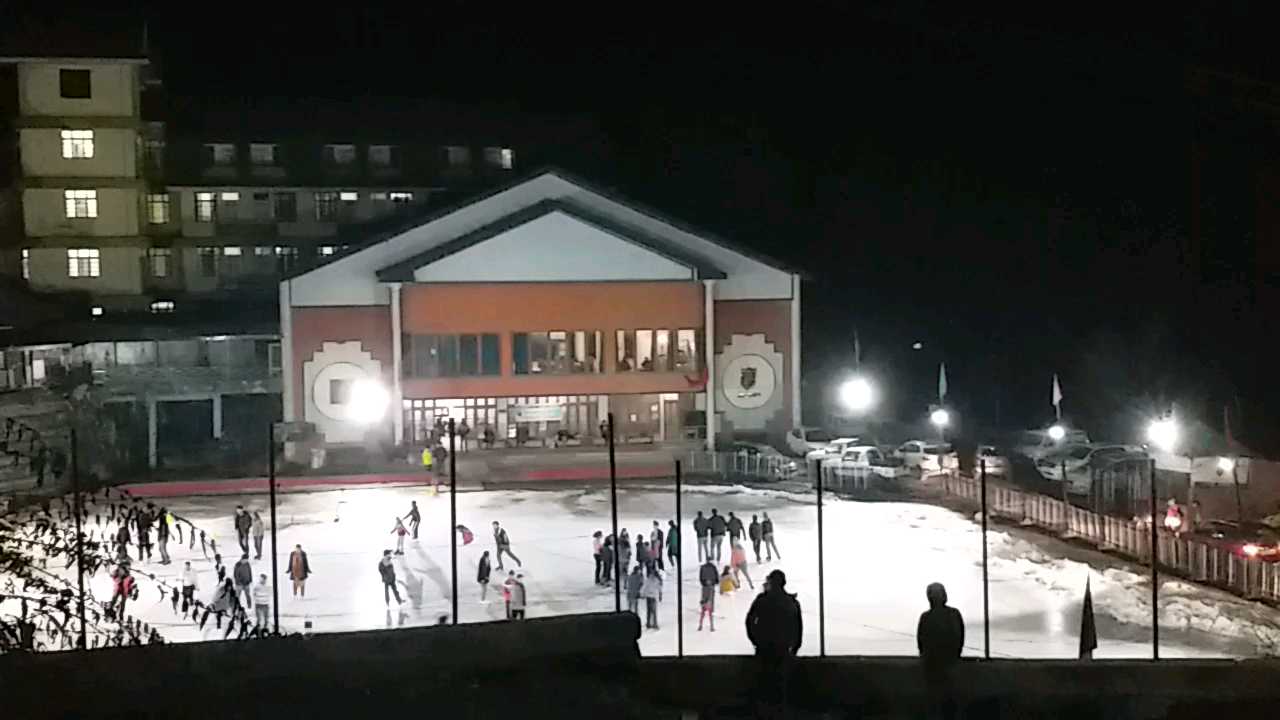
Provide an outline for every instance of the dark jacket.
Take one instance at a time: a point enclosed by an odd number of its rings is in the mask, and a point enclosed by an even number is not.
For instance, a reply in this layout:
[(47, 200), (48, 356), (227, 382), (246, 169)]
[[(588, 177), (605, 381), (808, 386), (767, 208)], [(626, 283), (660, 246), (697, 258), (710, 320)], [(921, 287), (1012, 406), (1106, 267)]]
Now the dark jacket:
[(482, 556), (478, 564), (477, 575), (477, 583), (488, 583), (490, 578), (491, 568), (490, 563), (487, 556)]
[(252, 584), (253, 576), (251, 566), (249, 560), (241, 559), (235, 565), (233, 571), (233, 578), (236, 584), (242, 586), (247, 586)]
[(727, 526), (723, 516), (717, 514), (710, 517), (708, 523), (711, 535), (725, 535)]
[(170, 534), (170, 527), (168, 523), (167, 518), (162, 515), (158, 518), (157, 531), (157, 536), (160, 541), (168, 541)]
[(719, 580), (719, 573), (713, 564), (707, 563), (701, 566), (699, 573), (699, 578), (701, 586), (714, 586), (718, 584)]
[(762, 529), (760, 523), (753, 520), (748, 527), (748, 535), (751, 540), (756, 541), (762, 539)]
[(639, 598), (644, 581), (644, 573), (636, 571), (627, 576), (626, 581), (626, 592), (629, 600), (633, 600)]
[(679, 548), (679, 529), (673, 526), (669, 526), (666, 539), (666, 544), (669, 552), (678, 552)]
[(706, 517), (696, 517), (693, 522), (693, 527), (695, 532), (695, 536), (700, 538), (707, 537), (709, 525)]
[(920, 655), (927, 670), (943, 670), (954, 664), (959, 659), (964, 642), (965, 630), (962, 616), (957, 609), (945, 605), (933, 606), (921, 615), (917, 630), (917, 644)]
[[(286, 566), (286, 575), (295, 580), (305, 580), (312, 572), (310, 569), (308, 557), (306, 551), (295, 550), (290, 553), (289, 561)], [(293, 574), (294, 558), (300, 555), (301, 571), (301, 576), (296, 578)]]
[(766, 518), (761, 524), (761, 528), (762, 536), (773, 534), (773, 523), (771, 519)]
[(238, 533), (248, 533), (252, 525), (252, 518), (250, 514), (246, 512), (241, 512), (235, 519), (235, 527)]
[(394, 584), (396, 579), (394, 565), (387, 556), (378, 562), (378, 568), (382, 581), (386, 584)]
[(757, 650), (758, 655), (776, 656), (795, 655), (801, 646), (803, 631), (800, 607), (795, 596), (780, 589), (770, 589), (755, 597), (746, 619), (746, 629), (749, 638)]
[(736, 515), (731, 519), (729, 521), (727, 527), (730, 535), (734, 538), (742, 537), (743, 529), (743, 524), (740, 519)]
[(500, 527), (494, 534), (495, 541), (495, 545), (500, 548), (504, 547), (509, 548), (510, 546), (510, 542), (509, 537), (505, 529)]

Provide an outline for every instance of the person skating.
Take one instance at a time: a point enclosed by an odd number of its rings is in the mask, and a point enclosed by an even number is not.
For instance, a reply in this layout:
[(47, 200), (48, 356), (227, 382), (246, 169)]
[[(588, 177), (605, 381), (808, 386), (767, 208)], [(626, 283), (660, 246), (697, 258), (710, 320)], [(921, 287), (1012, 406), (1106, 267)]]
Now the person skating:
[(223, 615), (229, 611), (233, 603), (236, 603), (236, 591), (232, 580), (229, 578), (217, 585), (212, 600), (205, 606), (205, 610), (198, 624), (200, 629), (203, 630), (210, 615), (214, 615), (217, 629), (221, 629), (221, 622)]
[(739, 576), (745, 577), (748, 583), (750, 589), (754, 590), (754, 584), (747, 568), (747, 558), (745, 549), (741, 543), (737, 540), (731, 540), (731, 563), (734, 573), (735, 581), (740, 585)]
[(198, 587), (198, 576), (195, 570), (191, 566), (189, 561), (184, 563), (184, 568), (181, 576), (182, 588), (182, 612), (185, 615), (189, 607), (195, 604), (194, 595)]
[(265, 524), (261, 515), (260, 511), (254, 510), (252, 517), (251, 530), (256, 560), (262, 559), (262, 554), (265, 532)]
[(923, 665), (931, 702), (940, 716), (945, 718), (954, 717), (956, 713), (952, 673), (959, 660), (964, 643), (965, 631), (963, 618), (958, 610), (947, 605), (947, 593), (942, 583), (932, 583), (925, 590), (930, 609), (921, 614), (917, 629), (917, 646)]
[(399, 594), (396, 585), (396, 579), (395, 570), (392, 558), (392, 550), (385, 550), (381, 559), (378, 564), (378, 568), (384, 587), (384, 601), (388, 606), (393, 593), (399, 605), (404, 603)]
[(259, 635), (267, 635), (269, 630), (271, 591), (267, 575), (264, 573), (259, 576), (259, 581), (252, 586), (252, 600), (256, 618), (256, 625)]
[(510, 619), (515, 620), (521, 620), (525, 619), (527, 603), (527, 589), (524, 583), (522, 574), (517, 574), (512, 583), (510, 590)]
[(496, 549), (497, 569), (500, 570), (504, 569), (503, 558), (504, 553), (516, 561), (518, 567), (523, 567), (520, 559), (511, 552), (511, 545), (508, 533), (505, 529), (501, 527), (499, 521), (492, 521), (493, 530)]
[(701, 567), (699, 571), (699, 580), (701, 588), (699, 621), (698, 630), (701, 630), (704, 616), (710, 620), (710, 631), (714, 632), (714, 611), (715, 593), (719, 578), (714, 564), (708, 559)]
[(731, 510), (728, 514), (727, 529), (731, 543), (734, 541), (740, 541), (743, 536), (744, 527), (742, 521)]
[(481, 592), (481, 601), (484, 602), (487, 598), (487, 590), (490, 581), (491, 571), (489, 555), (489, 551), (483, 551), (477, 567), (477, 581), (480, 586)]
[(756, 517), (753, 513), (751, 522), (748, 528), (748, 536), (752, 543), (754, 554), (758, 565), (761, 561), (760, 550), (763, 536), (761, 525)]
[(785, 708), (787, 701), (787, 683), (791, 660), (801, 647), (803, 632), (801, 609), (795, 595), (786, 592), (786, 576), (781, 570), (773, 570), (767, 577), (764, 591), (755, 598), (745, 620), (747, 636), (755, 647), (758, 661), (758, 679), (756, 684), (762, 704)]
[(116, 546), (117, 559), (122, 562), (127, 562), (131, 559), (128, 554), (128, 546), (131, 542), (131, 538), (127, 522), (121, 522), (115, 534), (114, 538)]
[(307, 555), (299, 543), (290, 555), (286, 573), (292, 581), (293, 596), (300, 596), (305, 598), (306, 581), (311, 573)]
[(418, 539), (419, 527), (421, 523), (421, 515), (418, 507), (415, 501), (411, 501), (411, 508), (404, 518), (409, 520), (413, 539)]
[(636, 563), (642, 566), (647, 570), (651, 564), (651, 560), (648, 548), (648, 545), (641, 534), (637, 539), (635, 547), (635, 555)]
[(592, 536), (593, 542), (594, 576), (594, 584), (598, 586), (603, 584), (603, 579), (604, 559), (602, 553), (604, 545), (603, 542), (603, 533), (600, 531), (595, 531)]
[(397, 545), (395, 555), (405, 555), (403, 550), (405, 539), (408, 533), (407, 529), (404, 525), (401, 518), (397, 517), (395, 520), (395, 525), (391, 531), (397, 538)]
[(727, 528), (727, 524), (723, 516), (720, 516), (717, 509), (713, 508), (711, 516), (708, 520), (708, 525), (711, 538), (711, 549), (717, 562), (721, 561), (722, 557), (722, 547)]
[(769, 517), (767, 512), (762, 512), (763, 519), (761, 525), (763, 543), (766, 549), (767, 561), (771, 561), (775, 555), (780, 561), (781, 555), (777, 548), (774, 538), (774, 528), (772, 520)]
[(124, 622), (127, 601), (133, 597), (136, 587), (136, 582), (131, 574), (128, 563), (122, 563), (114, 570), (113, 595), (111, 604), (115, 609), (116, 615), (120, 622)]
[(650, 533), (650, 550), (652, 562), (655, 562), (660, 571), (665, 571), (665, 566), (663, 561), (664, 535), (658, 520), (653, 520), (653, 528)]
[(169, 565), (171, 561), (167, 548), (170, 535), (170, 527), (166, 510), (162, 508), (157, 518), (157, 543), (161, 558), (161, 565)]
[(249, 540), (252, 523), (252, 519), (242, 505), (237, 505), (234, 523), (239, 543), (244, 553), (249, 553)]
[(697, 545), (698, 561), (701, 562), (705, 559), (711, 559), (708, 543), (709, 524), (700, 509), (696, 514), (693, 524)]
[(630, 612), (638, 616), (638, 610), (641, 593), (645, 578), (643, 570), (638, 563), (634, 568), (631, 574), (627, 576), (625, 586), (629, 613)]
[(669, 520), (666, 541), (666, 550), (668, 559), (673, 567), (678, 567), (679, 563), (679, 529), (674, 520)]
[(512, 620), (511, 609), (511, 603), (512, 585), (516, 582), (515, 570), (510, 570), (507, 577), (503, 583), (502, 590), (505, 608), (505, 615), (507, 620)]
[(645, 600), (646, 606), (646, 628), (655, 630), (659, 629), (658, 618), (658, 606), (662, 599), (662, 587), (663, 579), (656, 569), (650, 566), (644, 578), (641, 593)]
[(618, 573), (625, 573), (627, 568), (631, 566), (632, 551), (632, 547), (630, 538), (626, 529), (624, 527), (619, 534), (618, 547)]
[(233, 577), (236, 587), (237, 601), (242, 593), (245, 598), (245, 607), (252, 607), (251, 584), (252, 586), (252, 568), (250, 564), (248, 552), (245, 552), (233, 568)]
[(733, 576), (730, 565), (725, 565), (719, 579), (720, 594), (726, 595), (737, 590), (739, 585)]
[(216, 553), (214, 555), (214, 566), (218, 584), (221, 584), (226, 578), (226, 569), (220, 554)]

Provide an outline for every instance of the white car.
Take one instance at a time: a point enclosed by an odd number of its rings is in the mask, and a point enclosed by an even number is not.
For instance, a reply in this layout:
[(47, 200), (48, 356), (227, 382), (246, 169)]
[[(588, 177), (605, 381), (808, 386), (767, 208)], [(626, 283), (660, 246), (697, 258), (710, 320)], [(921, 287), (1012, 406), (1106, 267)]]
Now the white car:
[(979, 445), (975, 452), (974, 474), (976, 478), (984, 464), (987, 476), (1008, 476), (1010, 468), (1008, 458), (1002, 455), (994, 445)]
[(844, 470), (864, 471), (887, 478), (895, 478), (900, 477), (909, 471), (905, 468), (901, 459), (891, 454), (886, 453), (876, 446), (863, 445), (847, 448), (838, 460), (829, 464), (837, 471)]
[(800, 457), (805, 457), (811, 452), (825, 449), (833, 440), (831, 434), (820, 428), (810, 427), (799, 427), (791, 430), (786, 437), (788, 450), (793, 454)]
[(861, 443), (861, 439), (857, 437), (841, 437), (833, 440), (824, 448), (808, 452), (805, 456), (807, 461), (824, 460), (831, 459), (840, 457), (846, 449), (857, 445)]
[(956, 455), (949, 444), (931, 443), (923, 441), (908, 441), (897, 448), (894, 454), (903, 460), (903, 466), (909, 469), (925, 472), (939, 472), (943, 469), (949, 469), (958, 467)]
[(1066, 429), (1064, 436), (1061, 440), (1054, 440), (1049, 434), (1048, 430), (1032, 430), (1021, 433), (1014, 447), (1014, 451), (1036, 461), (1048, 455), (1057, 453), (1069, 446), (1082, 445), (1088, 445), (1090, 441), (1089, 436), (1082, 430)]
[(1092, 482), (1092, 470), (1118, 461), (1132, 459), (1142, 459), (1147, 456), (1141, 449), (1135, 446), (1108, 444), (1076, 445), (1065, 448), (1062, 452), (1044, 456), (1036, 461), (1036, 468), (1045, 479), (1060, 482), (1064, 479), (1064, 469), (1069, 492), (1076, 494), (1087, 494), (1090, 490)]

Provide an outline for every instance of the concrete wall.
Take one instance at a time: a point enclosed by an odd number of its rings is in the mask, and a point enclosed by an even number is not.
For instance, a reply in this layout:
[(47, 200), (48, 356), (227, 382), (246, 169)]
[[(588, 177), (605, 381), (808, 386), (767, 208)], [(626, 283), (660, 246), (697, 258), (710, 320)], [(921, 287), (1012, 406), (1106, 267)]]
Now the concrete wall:
[[(390, 314), (387, 307), (360, 307), (306, 308), (292, 310), (290, 337), (283, 340), (292, 340), (293, 387), (292, 400), (294, 407), (294, 417), (301, 419), (315, 415), (317, 410), (312, 400), (310, 389), (305, 386), (304, 366), (328, 342), (359, 342), (363, 350), (379, 363), (387, 386), (391, 386), (391, 373), (393, 366)], [(398, 412), (399, 408), (392, 408), (390, 412)]]
[[(139, 65), (131, 63), (105, 63), (80, 61), (61, 64), (43, 62), (18, 64), (18, 77), (20, 90), (19, 113), (28, 116), (103, 116), (124, 117), (137, 115)], [(61, 98), (60, 69), (88, 69), (91, 73), (91, 97), (86, 99)]]
[(24, 222), (28, 237), (64, 236), (79, 237), (103, 237), (136, 236), (140, 233), (139, 222), (141, 197), (138, 190), (122, 188), (99, 187), (85, 189), (95, 189), (97, 193), (97, 218), (66, 218), (64, 188), (28, 188), (23, 191), (23, 208)]
[(134, 129), (88, 128), (94, 131), (94, 157), (70, 159), (63, 157), (61, 132), (60, 128), (27, 128), (20, 130), (19, 137), (22, 171), (25, 176), (92, 177), (137, 177), (137, 133)]
[[(763, 433), (756, 428), (732, 428), (740, 438), (762, 436), (771, 442), (780, 443), (793, 425), (793, 396), (798, 390), (792, 381), (793, 346), (791, 340), (791, 303), (787, 300), (721, 301), (715, 303), (715, 336), (717, 363), (716, 371), (722, 375), (733, 358), (724, 355), (734, 342), (736, 337), (763, 334), (763, 341), (772, 346), (772, 352), (781, 356), (781, 366), (774, 368), (777, 391), (781, 391), (781, 397), (760, 407), (760, 412), (768, 412)], [(722, 414), (740, 412), (731, 408), (723, 394), (726, 383), (724, 377), (718, 377), (715, 384), (720, 394), (716, 401), (717, 411)]]
[[(100, 248), (101, 276), (96, 278), (81, 277), (73, 278), (68, 276), (68, 263), (65, 247), (31, 247), (31, 284), (37, 290), (81, 290), (104, 294), (136, 294), (142, 292), (142, 259), (146, 250), (139, 247), (109, 246)], [(76, 247), (75, 241), (69, 241), (68, 247)]]

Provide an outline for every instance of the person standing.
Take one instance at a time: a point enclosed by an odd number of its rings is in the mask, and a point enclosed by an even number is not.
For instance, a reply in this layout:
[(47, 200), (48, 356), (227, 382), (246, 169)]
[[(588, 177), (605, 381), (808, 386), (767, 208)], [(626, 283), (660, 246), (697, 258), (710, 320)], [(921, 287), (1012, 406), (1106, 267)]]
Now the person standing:
[(627, 595), (628, 611), (638, 616), (638, 608), (642, 590), (645, 581), (645, 577), (641, 567), (638, 563), (634, 568), (631, 574), (627, 576), (626, 583), (626, 591)]
[(614, 542), (614, 536), (611, 534), (605, 537), (602, 547), (602, 552), (604, 565), (603, 574), (601, 585), (608, 585), (612, 583), (613, 577), (614, 555), (615, 551)]
[(226, 578), (226, 569), (220, 554), (215, 552), (214, 557), (214, 567), (218, 583), (221, 584)]
[(487, 589), (489, 585), (491, 573), (491, 569), (489, 555), (489, 551), (483, 551), (477, 567), (477, 581), (481, 589), (481, 602), (486, 601), (487, 595)]
[(655, 630), (659, 629), (658, 620), (658, 606), (662, 599), (662, 576), (651, 565), (642, 583), (641, 594), (645, 598), (646, 608), (646, 628)]
[(674, 520), (669, 520), (666, 541), (666, 548), (668, 560), (674, 568), (679, 566), (679, 529)]
[(772, 561), (774, 555), (781, 561), (781, 555), (777, 548), (774, 538), (774, 528), (772, 520), (769, 517), (767, 512), (762, 512), (763, 519), (761, 524), (761, 528), (763, 541), (766, 551), (768, 561)]
[(758, 564), (761, 562), (760, 551), (761, 543), (763, 535), (761, 525), (756, 517), (753, 513), (751, 522), (748, 528), (748, 536), (751, 540), (755, 557)]
[(157, 518), (157, 543), (161, 557), (161, 565), (169, 565), (171, 561), (167, 548), (170, 535), (170, 527), (168, 522), (167, 511), (162, 508)]
[(184, 616), (190, 606), (194, 606), (194, 595), (198, 587), (198, 576), (195, 570), (191, 567), (191, 563), (188, 560), (184, 565), (184, 569), (181, 576), (182, 588), (182, 611)]
[(708, 558), (699, 571), (699, 580), (701, 588), (699, 621), (698, 630), (701, 631), (704, 615), (710, 622), (710, 631), (714, 633), (714, 607), (716, 588), (718, 581), (718, 574), (714, 564)]
[(651, 562), (655, 563), (660, 571), (665, 571), (665, 566), (663, 560), (664, 535), (658, 520), (653, 520), (653, 528), (650, 534), (650, 544)]
[(256, 560), (262, 559), (262, 552), (265, 533), (265, 524), (261, 516), (260, 511), (255, 510), (252, 517), (251, 530), (252, 534)]
[(635, 551), (636, 557), (636, 562), (647, 570), (651, 566), (652, 562), (648, 548), (648, 545), (644, 539), (643, 534), (638, 534)]
[(300, 596), (305, 598), (306, 581), (311, 573), (307, 554), (298, 543), (290, 555), (287, 572), (292, 581), (292, 590), (293, 596)]
[(747, 566), (747, 558), (745, 549), (741, 543), (737, 540), (731, 540), (731, 563), (733, 570), (735, 582), (740, 585), (740, 576), (746, 578), (750, 589), (754, 590), (754, 584), (749, 574)]
[(151, 549), (152, 545), (150, 537), (150, 532), (151, 526), (149, 515), (144, 511), (140, 511), (136, 517), (138, 556), (139, 561), (145, 560), (150, 561), (151, 557)]
[(594, 580), (594, 584), (598, 586), (602, 584), (604, 561), (602, 553), (603, 549), (603, 533), (597, 530), (593, 535)]
[(631, 541), (627, 531), (624, 527), (619, 534), (618, 555), (618, 573), (625, 573), (627, 568), (631, 566), (632, 548)]
[(404, 555), (403, 547), (408, 531), (404, 525), (401, 518), (397, 517), (395, 520), (395, 525), (391, 533), (397, 535), (397, 545), (395, 555)]
[(408, 514), (404, 517), (409, 520), (413, 539), (418, 539), (419, 528), (421, 521), (421, 515), (418, 507), (415, 501), (411, 501), (411, 508)]
[(723, 516), (719, 515), (717, 509), (713, 508), (708, 523), (711, 539), (711, 549), (717, 562), (721, 561), (722, 557), (722, 549), (725, 533), (726, 535), (727, 524)]
[(238, 601), (241, 594), (245, 597), (245, 607), (252, 607), (252, 596), (251, 592), (252, 578), (252, 568), (250, 564), (248, 552), (245, 552), (233, 568), (233, 575)]
[(515, 575), (510, 588), (510, 619), (515, 620), (525, 620), (527, 603), (527, 589), (523, 581), (523, 574)]
[(516, 561), (518, 567), (523, 567), (520, 559), (511, 552), (511, 546), (509, 536), (506, 530), (500, 526), (497, 520), (492, 523), (496, 549), (496, 557), (498, 562), (497, 569), (500, 570), (504, 569), (503, 558), (504, 553)]
[(956, 709), (952, 673), (959, 660), (964, 643), (965, 629), (962, 616), (957, 609), (947, 606), (947, 596), (945, 588), (941, 583), (933, 583), (926, 587), (926, 596), (931, 608), (920, 615), (917, 630), (917, 646), (923, 665), (931, 704), (939, 715), (945, 718), (956, 717)]
[(708, 533), (709, 527), (707, 519), (704, 517), (702, 511), (698, 510), (693, 523), (697, 545), (698, 561), (701, 562), (705, 559), (711, 559), (708, 543)]
[(237, 505), (234, 524), (239, 543), (244, 553), (249, 553), (249, 539), (252, 522), (252, 519), (242, 505)]
[(259, 575), (259, 579), (252, 589), (252, 598), (256, 619), (256, 624), (259, 634), (264, 635), (268, 633), (270, 614), (271, 589), (267, 582), (268, 576), (264, 573)]
[(727, 528), (731, 543), (742, 540), (744, 527), (742, 522), (731, 510), (728, 514)]
[(131, 541), (130, 533), (128, 527), (128, 523), (122, 521), (117, 530), (115, 536), (116, 550), (118, 559), (124, 562), (129, 562), (128, 547)]
[(787, 701), (787, 682), (792, 658), (797, 654), (802, 642), (803, 626), (800, 606), (794, 595), (786, 592), (786, 576), (781, 570), (773, 570), (767, 577), (764, 591), (755, 598), (747, 615), (745, 624), (748, 637), (756, 649), (759, 676), (756, 685), (759, 690), (761, 704), (785, 708)]
[(505, 615), (507, 620), (512, 620), (511, 607), (511, 601), (512, 587), (515, 582), (516, 578), (514, 570), (510, 570), (503, 584), (502, 589), (505, 607)]
[(399, 605), (404, 603), (398, 592), (395, 571), (392, 559), (392, 550), (385, 550), (381, 559), (378, 564), (378, 568), (384, 588), (384, 601), (388, 606), (392, 593), (396, 598)]

